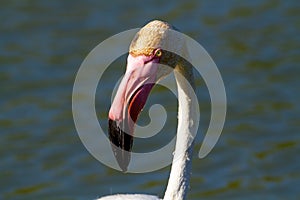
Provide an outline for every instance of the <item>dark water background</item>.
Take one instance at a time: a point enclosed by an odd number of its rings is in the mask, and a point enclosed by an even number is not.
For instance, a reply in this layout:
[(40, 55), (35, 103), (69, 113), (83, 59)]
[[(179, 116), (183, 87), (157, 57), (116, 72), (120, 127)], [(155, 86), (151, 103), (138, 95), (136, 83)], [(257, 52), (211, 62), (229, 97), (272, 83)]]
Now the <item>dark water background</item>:
[[(72, 117), (71, 104), (72, 88), (76, 73), (81, 63), (90, 50), (109, 36), (131, 28), (141, 27), (148, 21), (155, 18), (166, 20), (185, 33), (197, 40), (211, 55), (223, 76), (228, 98), (228, 106), (227, 119), (221, 138), (209, 156), (201, 160), (195, 155), (193, 161), (193, 171), (188, 199), (300, 199), (300, 137), (299, 133), (300, 119), (299, 95), (300, 55), (300, 1), (188, 1), (176, 2), (158, 1), (129, 3), (128, 1), (61, 1), (5, 0), (0, 2), (0, 188), (0, 199), (91, 199), (111, 193), (150, 193), (162, 196), (168, 176), (169, 168), (145, 174), (124, 174), (104, 166), (91, 156), (83, 146), (76, 132)], [(206, 130), (209, 119), (209, 96), (203, 91), (201, 106), (201, 133)], [(104, 82), (109, 90), (124, 70), (125, 64), (121, 58), (114, 66), (116, 70), (108, 72), (111, 78)], [(98, 107), (99, 120), (105, 122), (108, 108)], [(176, 114), (176, 100), (165, 103)], [(172, 129), (176, 123), (176, 117), (166, 124)], [(153, 91), (153, 100), (159, 98), (159, 88)], [(201, 139), (200, 135), (195, 149), (199, 150)], [(160, 143), (160, 141), (150, 141), (149, 146)], [(198, 88), (206, 87), (198, 81)], [(97, 96), (101, 95), (102, 91), (98, 91)]]

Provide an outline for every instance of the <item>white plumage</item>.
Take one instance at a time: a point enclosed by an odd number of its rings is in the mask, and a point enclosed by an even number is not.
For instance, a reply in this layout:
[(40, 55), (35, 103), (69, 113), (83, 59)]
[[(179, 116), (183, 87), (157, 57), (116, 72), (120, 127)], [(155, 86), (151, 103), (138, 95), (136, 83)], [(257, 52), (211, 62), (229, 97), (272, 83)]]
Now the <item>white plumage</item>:
[(135, 194), (119, 194), (115, 195), (112, 195), (100, 198), (99, 200), (162, 200), (157, 197), (152, 195)]

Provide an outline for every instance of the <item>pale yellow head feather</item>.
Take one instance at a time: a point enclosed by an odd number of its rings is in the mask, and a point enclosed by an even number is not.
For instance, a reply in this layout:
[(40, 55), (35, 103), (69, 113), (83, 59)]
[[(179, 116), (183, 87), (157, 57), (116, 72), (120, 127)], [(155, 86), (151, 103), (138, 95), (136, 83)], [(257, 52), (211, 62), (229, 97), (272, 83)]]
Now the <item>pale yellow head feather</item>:
[(153, 50), (158, 48), (167, 49), (171, 45), (175, 45), (174, 42), (174, 38), (173, 38), (170, 30), (174, 30), (172, 26), (166, 22), (161, 21), (157, 20), (154, 20), (145, 25), (135, 36), (131, 43), (129, 51), (133, 56), (142, 55), (140, 54), (147, 55), (151, 55), (153, 52)]

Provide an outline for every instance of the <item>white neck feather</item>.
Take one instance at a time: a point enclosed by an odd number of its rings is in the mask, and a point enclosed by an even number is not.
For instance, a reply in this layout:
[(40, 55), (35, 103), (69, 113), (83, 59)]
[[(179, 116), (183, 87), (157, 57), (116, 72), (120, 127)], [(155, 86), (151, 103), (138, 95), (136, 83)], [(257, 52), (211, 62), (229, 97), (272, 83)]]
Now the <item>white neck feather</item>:
[(176, 67), (175, 71), (175, 75), (177, 84), (178, 92), (179, 105), (178, 112), (178, 126), (177, 131), (176, 146), (173, 159), (170, 175), (167, 188), (165, 193), (164, 200), (182, 200), (186, 198), (186, 195), (189, 188), (189, 182), (191, 170), (191, 166), (193, 146), (193, 140), (196, 133), (195, 132), (198, 125), (196, 125), (197, 119), (199, 113), (195, 113), (199, 110), (194, 106), (198, 106), (195, 99), (196, 98), (193, 92), (193, 76), (191, 68)]

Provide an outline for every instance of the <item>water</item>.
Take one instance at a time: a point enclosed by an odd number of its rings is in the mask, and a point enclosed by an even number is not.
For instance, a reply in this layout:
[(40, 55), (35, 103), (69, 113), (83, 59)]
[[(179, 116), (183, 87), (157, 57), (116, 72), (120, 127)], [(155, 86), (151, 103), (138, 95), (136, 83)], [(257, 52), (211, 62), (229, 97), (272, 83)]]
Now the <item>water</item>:
[[(224, 80), (228, 98), (228, 110), (226, 123), (221, 138), (209, 156), (201, 160), (195, 155), (193, 161), (193, 171), (188, 199), (299, 199), (300, 172), (299, 149), (300, 151), (299, 120), (299, 80), (300, 18), (299, 13), (300, 5), (299, 1), (253, 1), (249, 2), (231, 1), (222, 2), (202, 1), (190, 1), (179, 3), (169, 3), (162, 1), (129, 3), (125, 1), (108, 2), (82, 1), (1, 1), (0, 66), (0, 128), (1, 132), (0, 147), (0, 199), (91, 199), (108, 194), (121, 193), (150, 193), (162, 196), (167, 182), (169, 168), (145, 174), (124, 174), (104, 166), (91, 156), (81, 143), (74, 126), (71, 109), (71, 94), (76, 73), (81, 63), (90, 50), (109, 36), (128, 29), (141, 26), (151, 19), (158, 18), (168, 21), (203, 45), (213, 58), (221, 71)], [(196, 80), (201, 101), (201, 133), (206, 130), (209, 119), (209, 96), (200, 78)], [(104, 88), (110, 90), (123, 72), (123, 57), (112, 66), (113, 71), (108, 72), (111, 78), (104, 81)], [(170, 108), (174, 117), (170, 117), (166, 130), (173, 130), (176, 123), (176, 99), (162, 105)], [(105, 123), (108, 109), (97, 105), (100, 123)], [(158, 101), (162, 93), (169, 93), (162, 88), (156, 88), (151, 98)], [(199, 150), (201, 140), (204, 135), (199, 134), (195, 151)], [(147, 146), (165, 144), (152, 139)], [(143, 113), (144, 124), (149, 121), (148, 115)], [(167, 141), (174, 136), (166, 133)]]

